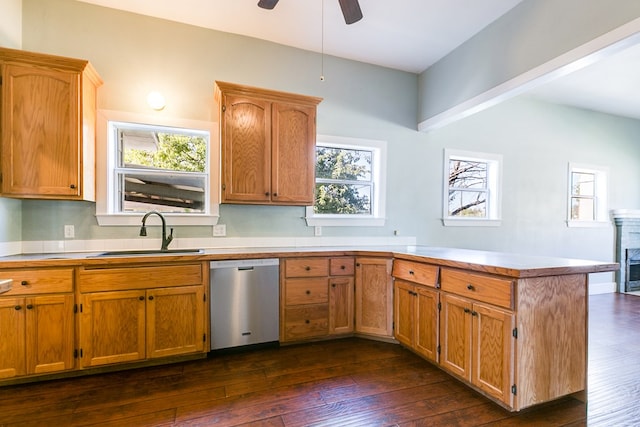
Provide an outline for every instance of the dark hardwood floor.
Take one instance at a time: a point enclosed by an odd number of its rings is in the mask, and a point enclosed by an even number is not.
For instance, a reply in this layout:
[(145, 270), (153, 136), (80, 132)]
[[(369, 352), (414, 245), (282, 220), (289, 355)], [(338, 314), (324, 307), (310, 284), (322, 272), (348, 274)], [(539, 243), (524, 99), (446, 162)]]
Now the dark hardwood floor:
[(589, 406), (573, 398), (567, 398), (516, 414), (508, 412), (398, 345), (359, 339), (348, 339), (211, 357), (205, 360), (113, 373), (0, 388), (0, 426), (78, 426), (82, 425), (119, 426), (341, 426), (585, 426), (640, 426), (640, 406), (636, 403), (640, 393), (640, 297), (607, 293), (590, 297)]

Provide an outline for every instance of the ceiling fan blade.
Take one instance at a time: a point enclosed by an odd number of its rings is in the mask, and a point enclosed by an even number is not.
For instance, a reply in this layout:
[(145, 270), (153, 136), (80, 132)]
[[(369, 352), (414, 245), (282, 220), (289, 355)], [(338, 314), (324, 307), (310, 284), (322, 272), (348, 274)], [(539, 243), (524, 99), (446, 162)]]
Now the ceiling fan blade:
[(264, 9), (272, 9), (275, 7), (279, 0), (259, 0), (258, 5), (260, 7)]
[(362, 19), (363, 16), (358, 0), (339, 0), (342, 11), (346, 24), (352, 24)]

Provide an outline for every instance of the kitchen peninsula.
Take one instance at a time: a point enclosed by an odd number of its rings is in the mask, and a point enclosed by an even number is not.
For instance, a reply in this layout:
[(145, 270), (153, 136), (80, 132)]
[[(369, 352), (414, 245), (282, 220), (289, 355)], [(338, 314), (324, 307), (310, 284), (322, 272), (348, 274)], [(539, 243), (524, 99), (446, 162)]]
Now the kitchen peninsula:
[[(570, 394), (586, 398), (587, 366), (588, 274), (615, 271), (617, 263), (533, 256), (448, 248), (412, 246), (351, 248), (343, 247), (205, 249), (202, 253), (104, 257), (86, 253), (28, 254), (0, 257), (0, 279), (13, 279), (13, 289), (0, 295), (0, 328), (7, 337), (0, 346), (4, 366), (0, 366), (0, 384), (4, 384), (157, 364), (207, 355), (209, 336), (208, 302), (209, 262), (215, 260), (270, 258), (296, 259), (303, 271), (305, 261), (331, 266), (331, 260), (354, 260), (354, 272), (334, 273), (327, 269), (325, 284), (329, 287), (331, 277), (355, 277), (355, 298), (346, 292), (340, 306), (355, 316), (355, 325), (333, 334), (328, 331), (334, 302), (327, 298), (326, 323), (326, 333), (304, 339), (322, 339), (350, 335), (397, 341), (504, 407), (516, 411)], [(281, 324), (286, 280), (281, 269)], [(380, 322), (380, 328), (363, 328), (362, 322)], [(130, 334), (113, 333), (126, 324)], [(112, 337), (116, 343), (95, 337)], [(291, 337), (279, 341), (298, 342)]]

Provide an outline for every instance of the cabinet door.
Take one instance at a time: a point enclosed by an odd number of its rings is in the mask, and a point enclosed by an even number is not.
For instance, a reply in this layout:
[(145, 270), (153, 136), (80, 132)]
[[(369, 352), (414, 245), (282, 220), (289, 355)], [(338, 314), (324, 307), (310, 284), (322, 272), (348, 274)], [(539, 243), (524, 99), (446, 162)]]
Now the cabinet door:
[(222, 131), (222, 202), (255, 202), (268, 203), (271, 197), (271, 103), (267, 101), (240, 96), (225, 95), (223, 100)]
[(514, 315), (510, 312), (475, 302), (472, 309), (473, 329), (473, 346), (472, 383), (482, 390), (513, 407), (513, 396), (511, 392), (511, 386), (513, 382), (513, 350), (514, 340), (512, 333), (514, 326)]
[(438, 344), (439, 326), (439, 313), (438, 308), (439, 296), (439, 292), (433, 289), (420, 286), (416, 286), (415, 291), (416, 307), (415, 314), (415, 342), (414, 347), (417, 352), (427, 359), (437, 362), (439, 360), (437, 348)]
[(356, 332), (386, 337), (393, 337), (393, 285), (391, 277), (392, 260), (383, 258), (357, 258), (356, 263), (356, 300), (355, 304), (356, 316), (356, 322), (355, 326)]
[(145, 359), (145, 291), (141, 290), (127, 291), (106, 292), (83, 294), (81, 300), (80, 341), (81, 349), (81, 366), (85, 367), (140, 360)]
[(2, 192), (7, 195), (26, 196), (80, 196), (80, 162), (79, 109), (79, 73), (50, 70), (36, 66), (8, 64), (4, 66), (2, 108)]
[(71, 293), (66, 295), (51, 295), (37, 296), (26, 298), (26, 311), (27, 339), (26, 352), (27, 370), (29, 374), (49, 373), (72, 369), (74, 365), (74, 316), (73, 311), (74, 297)]
[(471, 328), (471, 310), (472, 306), (471, 301), (448, 294), (442, 292), (441, 297), (442, 308), (440, 322), (440, 335), (441, 345), (440, 364), (444, 369), (469, 381), (471, 380), (471, 341), (472, 337)]
[(280, 103), (273, 103), (272, 108), (272, 163), (271, 180), (272, 200), (277, 204), (312, 205), (314, 201), (315, 173), (315, 121), (316, 107), (311, 107)]
[(9, 378), (26, 374), (25, 355), (25, 306), (24, 298), (0, 298), (0, 378)]
[(331, 278), (329, 282), (329, 296), (330, 300), (329, 311), (329, 334), (335, 334), (352, 333), (354, 329), (354, 281), (353, 277), (341, 277), (337, 278)]
[(394, 312), (395, 316), (395, 326), (394, 330), (395, 338), (400, 342), (408, 346), (413, 348), (414, 344), (415, 318), (415, 307), (414, 286), (407, 282), (396, 279), (394, 285), (395, 291), (394, 300), (395, 308)]
[(147, 353), (150, 358), (198, 352), (203, 352), (206, 339), (204, 325), (204, 290), (202, 286), (193, 286), (189, 287), (182, 287), (155, 289), (147, 291)]

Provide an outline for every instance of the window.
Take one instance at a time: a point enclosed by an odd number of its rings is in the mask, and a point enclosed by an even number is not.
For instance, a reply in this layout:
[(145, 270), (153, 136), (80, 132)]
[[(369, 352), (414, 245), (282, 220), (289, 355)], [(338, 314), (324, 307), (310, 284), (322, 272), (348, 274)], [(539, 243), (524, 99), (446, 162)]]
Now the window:
[(500, 196), (501, 170), (502, 156), (498, 155), (454, 150), (445, 150), (444, 179), (443, 223), (448, 226), (455, 225), (463, 226), (472, 225), (500, 225), (501, 213)]
[(569, 164), (569, 177), (568, 226), (589, 226), (598, 225), (603, 222), (608, 224), (607, 211), (607, 178), (608, 172), (606, 168), (590, 166), (584, 166), (573, 164)]
[(104, 153), (105, 160), (97, 157), (98, 189), (97, 217), (100, 225), (124, 225), (137, 224), (141, 215), (152, 210), (162, 212), (174, 225), (209, 225), (217, 223), (217, 190), (213, 184), (211, 166), (217, 164), (212, 161), (215, 151), (210, 140), (211, 128), (206, 123), (185, 121), (155, 124), (153, 119), (113, 112), (100, 120), (100, 129), (105, 135), (104, 141), (98, 143), (99, 154)]
[(371, 225), (384, 225), (384, 219), (386, 142), (369, 140), (324, 136), (318, 136), (316, 144), (316, 177), (314, 206), (307, 208), (306, 218), (308, 226)]

